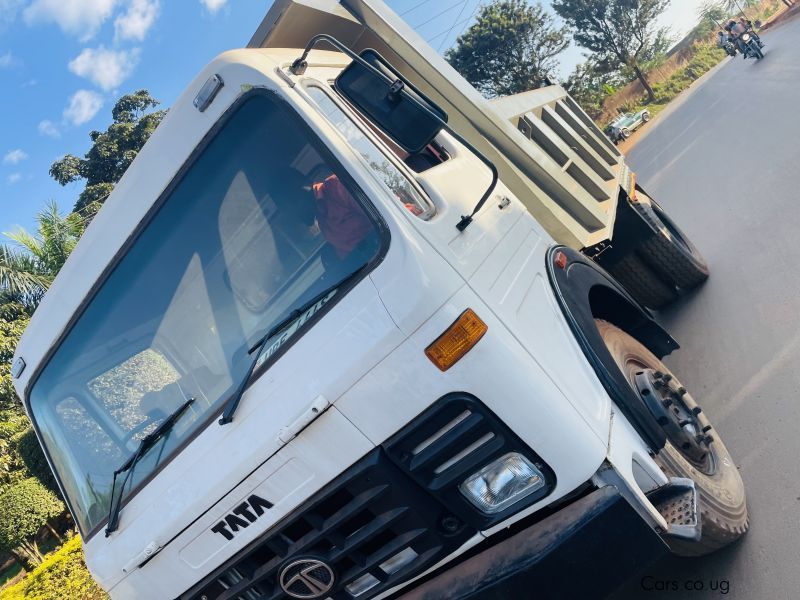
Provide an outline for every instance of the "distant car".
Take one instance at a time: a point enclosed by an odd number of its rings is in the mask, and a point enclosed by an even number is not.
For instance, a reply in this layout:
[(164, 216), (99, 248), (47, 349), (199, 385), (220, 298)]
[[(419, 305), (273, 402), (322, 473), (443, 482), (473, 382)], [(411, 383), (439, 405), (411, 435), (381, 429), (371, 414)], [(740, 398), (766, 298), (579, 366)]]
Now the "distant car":
[(650, 120), (651, 116), (647, 108), (634, 113), (621, 113), (608, 127), (609, 136), (615, 144), (629, 138), (632, 133)]

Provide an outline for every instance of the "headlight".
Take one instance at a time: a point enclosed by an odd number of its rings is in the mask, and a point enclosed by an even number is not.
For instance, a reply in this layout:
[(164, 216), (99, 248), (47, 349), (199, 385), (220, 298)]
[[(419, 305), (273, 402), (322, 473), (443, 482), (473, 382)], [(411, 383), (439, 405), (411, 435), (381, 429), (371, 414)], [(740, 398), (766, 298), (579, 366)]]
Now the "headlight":
[(745, 42), (749, 42), (751, 38), (750, 34), (746, 33), (742, 35), (742, 40)]
[(471, 476), (459, 486), (461, 493), (474, 505), (483, 512), (489, 514), (495, 514), (501, 512), (513, 504), (545, 486), (543, 474), (527, 458), (520, 454), (512, 452), (505, 455), (486, 466)]

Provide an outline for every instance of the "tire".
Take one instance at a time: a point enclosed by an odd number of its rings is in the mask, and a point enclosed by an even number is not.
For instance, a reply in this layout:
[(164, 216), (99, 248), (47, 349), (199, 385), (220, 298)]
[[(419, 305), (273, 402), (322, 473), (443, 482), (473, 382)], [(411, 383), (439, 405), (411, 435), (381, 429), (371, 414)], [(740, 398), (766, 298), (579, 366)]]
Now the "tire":
[(654, 203), (637, 202), (635, 206), (644, 220), (656, 234), (640, 246), (639, 253), (647, 264), (651, 267), (666, 281), (679, 288), (687, 290), (696, 287), (706, 281), (709, 276), (709, 269), (705, 260), (696, 247), (663, 210)]
[(645, 263), (636, 254), (629, 254), (613, 266), (609, 267), (609, 271), (620, 284), (641, 304), (652, 309), (660, 309), (674, 301), (677, 296), (676, 289), (660, 278), (658, 274)]
[(645, 113), (642, 115), (642, 119), (643, 123), (647, 123), (650, 119), (651, 117), (649, 113)]
[[(691, 478), (694, 482), (697, 490), (702, 533), (701, 539), (696, 542), (668, 540), (673, 553), (685, 556), (698, 556), (710, 553), (734, 542), (743, 536), (749, 528), (749, 519), (744, 485), (738, 470), (715, 428), (712, 432), (714, 440), (708, 447), (714, 456), (714, 471), (709, 473), (701, 471), (668, 441), (654, 458), (667, 476)], [(651, 369), (672, 375), (671, 371), (644, 346), (625, 332), (605, 321), (596, 320), (597, 327), (611, 355), (633, 387), (635, 373), (643, 368)]]
[(753, 52), (757, 60), (760, 60), (764, 58), (764, 55), (762, 50), (755, 44), (752, 47)]
[(631, 132), (629, 129), (625, 128), (621, 130), (621, 135), (623, 140), (627, 139), (631, 136)]

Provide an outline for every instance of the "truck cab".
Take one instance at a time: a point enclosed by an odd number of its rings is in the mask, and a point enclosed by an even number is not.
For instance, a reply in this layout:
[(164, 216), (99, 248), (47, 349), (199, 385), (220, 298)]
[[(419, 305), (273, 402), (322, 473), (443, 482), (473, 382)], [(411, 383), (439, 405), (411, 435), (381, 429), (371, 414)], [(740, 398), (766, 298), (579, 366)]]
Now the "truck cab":
[[(401, 594), (460, 597), (493, 583), (479, 571), (493, 564), (501, 584), (543, 579), (577, 530), (642, 565), (682, 543), (705, 552), (745, 533), (747, 520), (743, 487), (729, 455), (696, 402), (658, 359), (678, 345), (619, 283), (587, 256), (554, 240), (481, 150), (448, 121), (448, 113), (376, 51), (359, 52), (333, 38), (335, 48), (251, 48), (223, 53), (201, 72), (174, 105), (94, 220), (36, 312), (16, 352), (13, 379), (84, 541), (87, 565), (112, 598), (373, 598)], [(714, 506), (718, 488), (729, 490), (725, 507)]]

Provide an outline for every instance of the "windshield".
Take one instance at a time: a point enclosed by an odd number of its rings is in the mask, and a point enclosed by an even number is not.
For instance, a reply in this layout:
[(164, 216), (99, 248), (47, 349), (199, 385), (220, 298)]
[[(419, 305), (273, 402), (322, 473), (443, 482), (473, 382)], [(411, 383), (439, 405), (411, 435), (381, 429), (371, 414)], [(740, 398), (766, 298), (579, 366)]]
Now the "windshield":
[[(122, 497), (130, 494), (200, 428), (213, 419), (247, 373), (252, 359), (247, 350), (275, 323), (332, 284), (376, 258), (381, 244), (378, 223), (346, 175), (295, 116), (265, 93), (253, 93), (238, 108), (168, 194), (160, 208), (99, 289), (41, 373), (30, 394), (30, 408), (83, 533), (96, 531), (106, 517), (113, 473), (135, 450), (139, 441), (189, 398), (196, 399), (166, 436), (153, 445), (134, 468)], [(278, 338), (284, 349), (312, 323), (314, 318)], [(268, 359), (281, 355), (273, 342)]]

